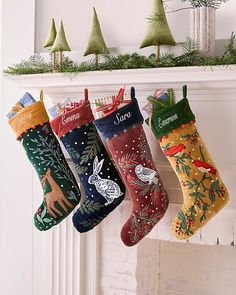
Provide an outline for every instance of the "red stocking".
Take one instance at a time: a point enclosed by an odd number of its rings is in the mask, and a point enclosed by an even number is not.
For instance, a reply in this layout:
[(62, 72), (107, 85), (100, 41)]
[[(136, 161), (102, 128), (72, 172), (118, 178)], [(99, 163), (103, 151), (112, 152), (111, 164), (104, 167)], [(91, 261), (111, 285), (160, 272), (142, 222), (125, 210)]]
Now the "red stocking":
[(132, 201), (132, 211), (130, 217), (124, 225), (121, 232), (121, 237), (125, 245), (132, 246), (136, 244), (151, 231), (154, 226), (158, 223), (165, 213), (168, 206), (168, 197), (153, 161), (145, 134), (142, 126), (143, 118), (140, 112), (133, 88), (132, 87), (131, 92), (132, 103), (114, 112), (108, 116), (95, 121), (96, 126), (104, 136), (108, 139), (107, 144), (109, 150), (120, 172), (124, 182), (129, 192), (130, 197)]

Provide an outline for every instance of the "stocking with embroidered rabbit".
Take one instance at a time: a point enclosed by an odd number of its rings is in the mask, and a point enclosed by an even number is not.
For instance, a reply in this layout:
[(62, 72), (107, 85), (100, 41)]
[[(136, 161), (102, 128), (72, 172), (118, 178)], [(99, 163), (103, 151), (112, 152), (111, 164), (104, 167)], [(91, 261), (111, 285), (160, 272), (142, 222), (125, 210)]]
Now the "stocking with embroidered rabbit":
[(84, 193), (85, 197), (83, 202), (73, 217), (73, 222), (76, 229), (80, 232), (86, 232), (92, 229), (98, 224), (121, 203), (125, 195), (125, 188), (118, 173), (113, 164), (103, 144), (93, 123), (94, 118), (90, 106), (88, 99), (88, 93), (85, 89), (85, 100), (79, 105), (74, 104), (68, 105), (68, 110), (65, 108), (65, 113), (52, 120), (51, 125), (54, 131), (58, 136), (68, 152), (74, 163), (76, 170), (84, 189)]
[(19, 141), (25, 149), (26, 154), (36, 171), (41, 182), (44, 195), (44, 199), (34, 216), (34, 221), (35, 225), (40, 231), (44, 231), (59, 223), (67, 216), (71, 213), (74, 208), (80, 201), (80, 191), (73, 174), (68, 165), (60, 147), (59, 143), (52, 131), (46, 111), (42, 100), (41, 100), (25, 108), (23, 108), (13, 117), (9, 121), (9, 123), (13, 129)]
[(131, 95), (132, 101), (128, 104), (105, 117), (94, 121), (94, 123), (98, 129), (107, 140), (107, 146), (121, 174), (127, 188), (132, 201), (132, 211), (130, 216), (124, 225), (121, 232), (121, 238), (125, 245), (132, 246), (136, 244), (149, 233), (152, 229), (160, 220), (164, 215), (168, 206), (168, 197), (154, 163), (151, 154), (145, 134), (142, 126), (143, 118), (140, 112), (136, 98), (134, 88), (131, 88)]

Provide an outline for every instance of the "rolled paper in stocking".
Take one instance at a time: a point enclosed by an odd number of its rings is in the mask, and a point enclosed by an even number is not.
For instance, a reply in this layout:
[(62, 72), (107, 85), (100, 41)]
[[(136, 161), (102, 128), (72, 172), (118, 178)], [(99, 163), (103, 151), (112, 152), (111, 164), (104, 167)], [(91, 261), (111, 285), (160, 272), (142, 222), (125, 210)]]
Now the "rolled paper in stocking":
[(65, 113), (52, 120), (51, 124), (53, 129), (60, 139), (73, 160), (75, 167), (84, 189), (85, 197), (83, 202), (73, 217), (73, 222), (76, 229), (80, 232), (86, 232), (92, 229), (97, 225), (123, 201), (125, 194), (125, 188), (120, 177), (111, 160), (105, 148), (93, 123), (94, 118), (90, 106), (87, 89), (86, 88), (84, 101), (77, 106), (73, 103), (72, 110), (68, 107)]
[(119, 170), (131, 198), (132, 204), (132, 211), (130, 217), (124, 225), (121, 232), (121, 238), (125, 245), (132, 246), (136, 244), (149, 233), (152, 229), (161, 219), (165, 213), (168, 206), (168, 197), (154, 163), (151, 154), (147, 139), (142, 126), (143, 120), (135, 94), (134, 88), (131, 88), (131, 103), (117, 110), (105, 117), (94, 121), (95, 125), (107, 141), (107, 146)]
[(157, 138), (163, 152), (169, 161), (179, 180), (183, 193), (183, 205), (177, 215), (173, 220), (172, 225), (173, 234), (179, 239), (187, 239), (193, 235), (223, 208), (226, 204), (228, 200), (228, 192), (212, 159), (203, 142), (195, 125), (195, 117), (191, 110), (186, 94), (186, 88), (184, 88), (184, 98), (173, 106), (164, 108), (153, 113), (151, 123), (153, 132)]
[(36, 171), (40, 180), (43, 189), (44, 197), (43, 201), (34, 216), (34, 221), (35, 225), (40, 231), (44, 231), (61, 222), (74, 208), (80, 202), (80, 191), (73, 174), (68, 165), (57, 140), (51, 129), (48, 116), (42, 100), (40, 100), (20, 110), (14, 117), (9, 120), (9, 123), (15, 133), (17, 138), (22, 144), (26, 152), (26, 154)]

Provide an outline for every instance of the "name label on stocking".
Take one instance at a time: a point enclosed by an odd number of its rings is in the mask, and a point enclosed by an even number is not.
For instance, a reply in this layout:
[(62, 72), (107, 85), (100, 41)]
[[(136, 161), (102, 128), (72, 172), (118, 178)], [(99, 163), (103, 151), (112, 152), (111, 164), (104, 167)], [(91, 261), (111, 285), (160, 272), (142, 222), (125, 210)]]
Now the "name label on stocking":
[(62, 117), (62, 125), (65, 125), (71, 122), (76, 120), (80, 117), (79, 113), (75, 114), (74, 114), (68, 117), (64, 115)]
[(128, 112), (122, 115), (119, 113), (116, 114), (116, 120), (114, 122), (115, 125), (118, 125), (123, 122), (127, 120), (132, 117), (132, 112)]
[(160, 128), (162, 128), (177, 120), (178, 120), (178, 115), (176, 114), (173, 115), (163, 120), (160, 118), (158, 118), (158, 124)]

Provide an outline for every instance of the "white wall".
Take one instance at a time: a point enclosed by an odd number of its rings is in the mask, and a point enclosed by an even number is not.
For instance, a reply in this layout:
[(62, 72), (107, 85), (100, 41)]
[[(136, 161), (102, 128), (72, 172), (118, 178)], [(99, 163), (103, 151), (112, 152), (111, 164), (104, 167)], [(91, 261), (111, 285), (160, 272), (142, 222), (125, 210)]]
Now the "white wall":
[[(32, 171), (30, 166), (20, 145), (16, 140), (14, 135), (7, 123), (6, 114), (15, 101), (23, 94), (23, 90), (19, 90), (9, 81), (4, 78), (1, 85), (0, 106), (0, 184), (0, 288), (0, 294), (9, 295), (17, 294), (32, 295), (32, 208)], [(1, 21), (2, 25), (1, 44), (2, 68), (19, 60), (19, 56), (25, 57), (31, 54), (34, 49), (34, 26), (29, 26), (34, 18), (34, 1), (30, 0), (14, 1), (16, 0), (3, 0), (1, 3)]]
[[(117, 47), (124, 52), (129, 51), (133, 52), (138, 51), (141, 53), (151, 53), (152, 49), (148, 49), (138, 50), (140, 44), (144, 36), (147, 24), (147, 17), (151, 14), (152, 4), (153, 0), (94, 0), (90, 1), (78, 0), (36, 0), (36, 52), (43, 52), (43, 44), (48, 32), (51, 18), (54, 17), (57, 25), (62, 18), (64, 20), (65, 28), (69, 43), (72, 49), (83, 53), (86, 45), (90, 29), (92, 14), (92, 7), (95, 6), (99, 17), (105, 39), (108, 47)], [(236, 21), (235, 17), (236, 5), (235, 1), (231, 0), (225, 4), (223, 4), (217, 12), (217, 28), (216, 39), (228, 39), (232, 31), (236, 31)], [(177, 42), (184, 42), (189, 33), (189, 10), (168, 14), (169, 25)], [(178, 0), (173, 0), (173, 4), (169, 5), (174, 8), (183, 7), (183, 3)]]

